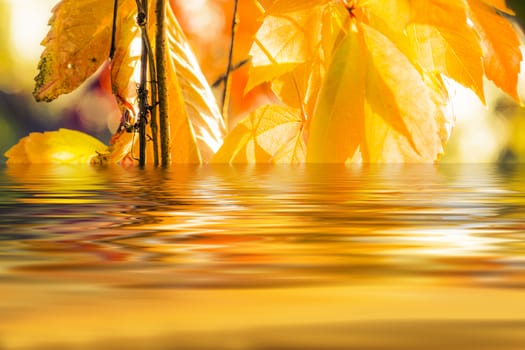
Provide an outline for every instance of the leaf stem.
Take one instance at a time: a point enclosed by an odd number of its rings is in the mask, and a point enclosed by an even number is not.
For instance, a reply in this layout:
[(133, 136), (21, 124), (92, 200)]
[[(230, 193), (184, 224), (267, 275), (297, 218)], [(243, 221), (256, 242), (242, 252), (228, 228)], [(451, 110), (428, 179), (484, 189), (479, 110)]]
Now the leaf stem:
[(165, 28), (166, 6), (166, 0), (157, 0), (155, 9), (157, 29), (156, 30), (156, 55), (157, 77), (158, 92), (159, 114), (159, 121), (161, 148), (161, 165), (166, 166), (171, 163), (170, 144), (171, 144), (170, 135), (170, 130), (168, 110), (167, 72), (166, 65), (166, 37)]
[(231, 29), (231, 38), (229, 51), (228, 62), (226, 73), (224, 79), (224, 87), (222, 99), (222, 112), (225, 123), (228, 127), (229, 103), (229, 98), (231, 86), (231, 81), (230, 77), (232, 70), (232, 66), (234, 45), (237, 22), (238, 0), (234, 0), (234, 4), (232, 24)]

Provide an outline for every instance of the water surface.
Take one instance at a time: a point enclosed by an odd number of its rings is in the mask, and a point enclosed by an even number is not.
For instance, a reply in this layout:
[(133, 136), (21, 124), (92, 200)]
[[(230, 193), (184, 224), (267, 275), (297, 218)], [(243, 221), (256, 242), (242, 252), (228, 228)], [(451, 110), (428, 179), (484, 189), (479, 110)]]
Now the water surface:
[(525, 168), (516, 165), (504, 169), (486, 165), (454, 165), (320, 166), (229, 167), (225, 166), (177, 167), (167, 170), (114, 167), (42, 166), (9, 166), (0, 169), (0, 349), (110, 348), (285, 349), (349, 348), (362, 349), (525, 349)]

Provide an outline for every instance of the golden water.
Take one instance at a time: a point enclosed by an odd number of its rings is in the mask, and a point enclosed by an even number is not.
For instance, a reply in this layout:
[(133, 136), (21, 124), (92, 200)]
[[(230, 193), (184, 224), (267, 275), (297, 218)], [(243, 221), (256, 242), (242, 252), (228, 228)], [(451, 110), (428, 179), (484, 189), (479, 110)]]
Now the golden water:
[(154, 349), (525, 349), (525, 167), (501, 169), (490, 166), (466, 165), (390, 165), (386, 166), (232, 167), (175, 167), (171, 170), (76, 167), (0, 167), (0, 349)]

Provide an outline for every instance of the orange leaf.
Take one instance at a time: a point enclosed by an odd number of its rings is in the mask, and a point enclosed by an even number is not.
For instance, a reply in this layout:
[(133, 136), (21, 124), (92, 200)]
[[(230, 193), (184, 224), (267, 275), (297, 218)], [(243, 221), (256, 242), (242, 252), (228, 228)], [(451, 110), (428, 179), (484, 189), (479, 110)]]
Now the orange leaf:
[[(470, 5), (470, 14), (476, 30), (481, 38), (481, 43), (483, 51), (483, 58), (485, 74), (491, 80), (499, 87), (517, 101), (520, 100), (517, 90), (518, 78), (522, 56), (520, 49), (520, 44), (518, 36), (511, 23), (501, 15), (492, 7), (477, 0), (467, 0)], [(501, 2), (489, 2), (493, 5), (497, 5), (501, 6)]]
[[(208, 162), (221, 145), (226, 131), (225, 125), (214, 95), (205, 78), (181, 28), (170, 7), (168, 5), (167, 12), (167, 21), (169, 58), (173, 64), (175, 74), (168, 83), (173, 83), (177, 82), (180, 87), (181, 97), (179, 101), (183, 104), (185, 112), (191, 124), (192, 131), (196, 140), (200, 157), (204, 162)], [(172, 119), (178, 115), (174, 113), (170, 113)], [(177, 140), (175, 135), (175, 142), (180, 142)]]
[(514, 13), (511, 9), (507, 7), (506, 2), (505, 0), (482, 0), (486, 3), (492, 6), (498, 10), (511, 15), (514, 15)]

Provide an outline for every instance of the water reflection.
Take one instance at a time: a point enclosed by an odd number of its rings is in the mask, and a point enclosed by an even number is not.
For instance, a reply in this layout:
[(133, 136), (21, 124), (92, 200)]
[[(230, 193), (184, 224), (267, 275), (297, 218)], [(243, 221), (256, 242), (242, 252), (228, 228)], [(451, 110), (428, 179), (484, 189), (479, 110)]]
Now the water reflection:
[[(311, 288), (329, 288), (330, 297), (352, 288), (403, 285), (419, 288), (493, 288), (514, 291), (525, 287), (525, 223), (524, 168), (502, 169), (476, 165), (417, 165), (353, 166), (320, 165), (299, 167), (230, 167), (226, 166), (176, 167), (168, 170), (109, 167), (8, 167), (0, 170), (0, 286), (12, 293), (7, 302), (22, 304), (44, 290), (53, 295), (61, 291), (96, 291), (100, 299), (125, 295), (134, 300), (157, 293), (173, 295), (174, 291), (206, 291), (213, 300), (220, 290), (232, 291), (225, 302), (243, 300), (242, 293), (250, 293), (252, 299), (272, 289), (271, 300), (289, 291), (296, 293), (297, 302), (311, 303)], [(401, 316), (391, 308), (386, 308), (392, 318)], [(208, 300), (208, 308), (225, 309)], [(477, 306), (472, 300), (464, 303), (474, 310)], [(11, 311), (11, 316), (20, 317), (25, 312)], [(83, 294), (76, 302), (90, 301)], [(26, 290), (26, 286), (35, 286), (35, 293)], [(334, 321), (334, 315), (326, 314), (328, 320)]]
[[(58, 271), (97, 271), (102, 265), (121, 270), (123, 279), (111, 280), (120, 286), (147, 287), (243, 287), (322, 283), (348, 283), (353, 277), (378, 279), (411, 277), (437, 279), (439, 283), (490, 283), (494, 280), (500, 285), (524, 286), (522, 276), (512, 273), (512, 282), (508, 281), (507, 263), (520, 264), (523, 256), (522, 232), (523, 193), (483, 168), (462, 166), (458, 171), (430, 166), (349, 167), (337, 166), (316, 166), (297, 168), (272, 167), (182, 167), (166, 171), (113, 168), (73, 168), (65, 166), (45, 169), (9, 167), (5, 171), (9, 184), (2, 205), (2, 237), (5, 252), (14, 257), (16, 270), (53, 276)], [(151, 270), (146, 276), (133, 274), (136, 264)], [(181, 276), (167, 281), (164, 277), (167, 273)], [(446, 278), (459, 274), (461, 279)], [(493, 275), (496, 279), (478, 278)], [(39, 263), (26, 263), (34, 259)]]

